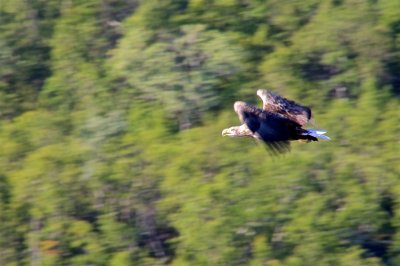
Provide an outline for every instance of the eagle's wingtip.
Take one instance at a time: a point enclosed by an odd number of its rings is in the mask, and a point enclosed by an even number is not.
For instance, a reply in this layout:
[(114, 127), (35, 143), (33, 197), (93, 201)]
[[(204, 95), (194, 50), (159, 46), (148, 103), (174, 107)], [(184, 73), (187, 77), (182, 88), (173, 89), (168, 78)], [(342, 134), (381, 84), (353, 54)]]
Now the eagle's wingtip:
[(266, 94), (267, 94), (268, 91), (264, 89), (258, 89), (256, 93), (259, 97), (261, 97)]
[(241, 101), (236, 101), (234, 104), (234, 108), (235, 112), (238, 112), (245, 104), (245, 102)]

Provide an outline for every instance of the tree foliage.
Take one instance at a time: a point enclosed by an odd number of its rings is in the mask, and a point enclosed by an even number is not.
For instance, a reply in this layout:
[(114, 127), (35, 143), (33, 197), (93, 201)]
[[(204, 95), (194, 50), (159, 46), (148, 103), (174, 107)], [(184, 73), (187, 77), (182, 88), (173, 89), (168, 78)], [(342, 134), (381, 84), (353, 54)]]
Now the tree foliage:
[[(399, 110), (400, 80), (400, 5), (394, 0), (368, 1), (349, 0), (319, 1), (151, 0), (29, 1), (17, 0), (0, 3), (0, 254), (0, 265), (240, 265), (307, 266), (350, 265), (391, 266), (400, 264), (399, 206), (400, 192), (400, 114)], [(315, 124), (327, 131), (333, 141), (305, 144), (293, 143), (291, 153), (275, 158), (270, 157), (263, 147), (247, 139), (227, 139), (219, 137), (222, 129), (239, 123), (231, 105), (237, 99), (257, 104), (256, 90), (261, 86), (313, 107)]]

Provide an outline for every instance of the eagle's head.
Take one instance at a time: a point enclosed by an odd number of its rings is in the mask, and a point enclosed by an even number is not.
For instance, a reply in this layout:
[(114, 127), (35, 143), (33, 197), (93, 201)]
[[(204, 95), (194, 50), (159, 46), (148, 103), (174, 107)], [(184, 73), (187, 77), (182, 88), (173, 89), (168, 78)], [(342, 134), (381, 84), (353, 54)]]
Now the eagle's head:
[(240, 136), (238, 130), (239, 132), (239, 128), (238, 126), (234, 126), (234, 127), (227, 128), (222, 131), (222, 136), (236, 137)]
[(223, 130), (222, 132), (222, 136), (237, 137), (253, 137), (253, 133), (251, 132), (245, 124), (244, 124), (240, 126), (234, 126)]

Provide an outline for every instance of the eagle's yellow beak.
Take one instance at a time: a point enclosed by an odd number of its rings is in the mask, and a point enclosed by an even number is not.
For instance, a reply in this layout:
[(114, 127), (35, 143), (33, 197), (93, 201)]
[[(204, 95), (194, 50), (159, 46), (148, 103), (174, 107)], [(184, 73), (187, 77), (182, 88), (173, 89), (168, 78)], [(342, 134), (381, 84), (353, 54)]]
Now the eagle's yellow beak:
[(222, 132), (222, 136), (226, 136), (229, 135), (229, 129), (224, 129)]

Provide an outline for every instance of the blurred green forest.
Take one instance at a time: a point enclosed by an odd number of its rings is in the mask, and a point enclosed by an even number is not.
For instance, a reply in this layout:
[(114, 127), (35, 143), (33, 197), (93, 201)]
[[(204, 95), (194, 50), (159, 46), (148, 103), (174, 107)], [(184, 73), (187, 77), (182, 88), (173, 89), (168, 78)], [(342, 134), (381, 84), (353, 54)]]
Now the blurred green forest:
[[(91, 265), (110, 266), (148, 265), (349, 266), (395, 266), (400, 264), (400, 0), (140, 0), (0, 0), (0, 265), (9, 266)], [(221, 129), (240, 124), (232, 106), (235, 100), (261, 105), (255, 94), (258, 88), (266, 88), (313, 108), (316, 127), (327, 130), (333, 141), (305, 144), (293, 143), (291, 153), (272, 158), (264, 148), (248, 139), (221, 138)]]

